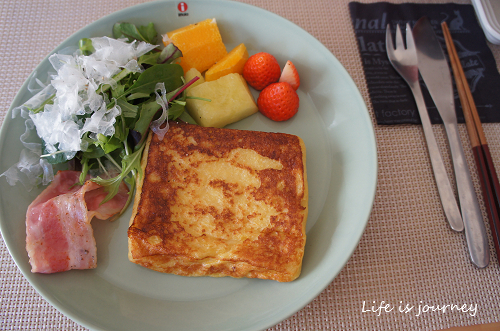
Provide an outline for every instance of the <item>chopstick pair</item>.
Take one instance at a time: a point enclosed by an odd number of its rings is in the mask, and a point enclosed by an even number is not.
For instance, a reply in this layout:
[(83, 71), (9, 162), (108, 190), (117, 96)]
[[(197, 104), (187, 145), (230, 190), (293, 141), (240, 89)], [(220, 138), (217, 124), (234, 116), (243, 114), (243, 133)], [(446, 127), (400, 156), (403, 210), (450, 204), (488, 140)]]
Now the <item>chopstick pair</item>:
[(493, 236), (495, 249), (497, 254), (497, 258), (500, 264), (500, 185), (482, 126), (471, 92), (449, 30), (446, 22), (442, 22), (441, 26), (443, 31), (450, 60), (465, 119), (466, 126), (473, 152), (480, 179), (483, 195), (491, 229)]

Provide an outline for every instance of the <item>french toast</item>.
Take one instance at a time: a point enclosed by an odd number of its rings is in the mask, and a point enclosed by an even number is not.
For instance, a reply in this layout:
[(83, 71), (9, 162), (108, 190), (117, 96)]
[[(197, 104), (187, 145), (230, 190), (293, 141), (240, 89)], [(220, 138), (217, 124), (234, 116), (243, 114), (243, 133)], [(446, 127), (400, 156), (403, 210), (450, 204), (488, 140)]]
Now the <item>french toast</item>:
[(181, 123), (170, 122), (170, 127), (163, 140), (159, 140), (157, 135), (149, 134), (141, 163), (143, 174), (138, 181), (133, 210), (128, 231), (129, 260), (144, 267), (163, 272), (186, 276), (240, 277), (268, 279), (284, 282), (295, 280), (300, 275), (306, 238), (305, 230), (308, 207), (308, 197), (305, 144), (299, 137), (287, 134), (213, 128)]

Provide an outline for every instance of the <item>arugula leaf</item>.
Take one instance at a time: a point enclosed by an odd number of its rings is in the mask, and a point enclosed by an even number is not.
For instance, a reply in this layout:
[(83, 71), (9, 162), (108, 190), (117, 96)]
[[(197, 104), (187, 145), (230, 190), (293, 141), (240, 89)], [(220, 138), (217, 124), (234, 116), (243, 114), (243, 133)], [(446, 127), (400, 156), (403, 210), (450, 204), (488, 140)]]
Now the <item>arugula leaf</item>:
[(138, 121), (135, 123), (134, 130), (138, 133), (143, 137), (147, 131), (152, 120), (155, 115), (160, 108), (160, 105), (154, 100), (142, 104)]
[(122, 115), (125, 117), (130, 118), (134, 118), (138, 115), (139, 106), (131, 104), (126, 100), (122, 98), (116, 101), (116, 103), (121, 109)]
[(129, 131), (129, 129), (124, 122), (125, 121), (125, 117), (123, 116), (119, 116), (121, 117), (116, 117), (116, 122), (114, 126), (116, 132), (112, 135), (121, 142), (125, 141), (127, 138)]
[(172, 103), (169, 107), (168, 114), (168, 119), (171, 120), (176, 120), (184, 111), (184, 106), (180, 104), (176, 103)]
[(118, 28), (122, 35), (128, 38), (131, 43), (133, 40), (146, 41), (137, 28), (134, 24), (126, 23), (119, 23)]
[(122, 33), (120, 25), (122, 24), (118, 22), (114, 24), (112, 30), (113, 34), (113, 38), (118, 39), (124, 37), (123, 33)]
[(197, 125), (196, 121), (190, 116), (188, 112), (184, 111), (185, 112), (182, 112), (178, 118), (179, 119), (187, 123)]
[(145, 146), (145, 140), (138, 149), (134, 153), (127, 155), (122, 158), (122, 170), (120, 174), (115, 177), (107, 179), (104, 179), (100, 177), (97, 177), (90, 179), (94, 182), (104, 187), (105, 191), (108, 192), (107, 197), (100, 203), (103, 204), (110, 200), (118, 193), (121, 182), (128, 176), (130, 172), (134, 171), (142, 177), (142, 170), (140, 162), (142, 156), (142, 152)]
[(137, 59), (139, 65), (147, 64), (148, 65), (155, 65), (158, 63), (158, 59), (161, 53), (159, 52), (149, 52), (151, 53), (147, 53), (139, 57), (138, 60)]
[(145, 70), (130, 88), (125, 91), (125, 94), (142, 93), (153, 94), (156, 84), (163, 82), (167, 91), (171, 91), (182, 85), (183, 70), (181, 66), (177, 64), (159, 64)]
[(170, 43), (163, 49), (161, 53), (157, 59), (157, 63), (171, 63), (176, 59), (180, 57), (182, 57), (182, 52), (172, 43)]
[(96, 140), (96, 144), (103, 150), (105, 154), (108, 154), (122, 147), (122, 141), (116, 137), (114, 136), (108, 137), (101, 134), (98, 134), (98, 139)]
[(96, 159), (104, 156), (105, 154), (104, 150), (98, 145), (95, 145), (93, 142), (93, 144), (88, 146), (87, 150), (83, 152), (83, 156), (89, 159)]
[(145, 26), (141, 26), (137, 27), (136, 25), (129, 23), (124, 22), (122, 23), (115, 23), (112, 30), (114, 38), (118, 39), (124, 37), (128, 38), (130, 42), (135, 40), (142, 41), (152, 44), (156, 44), (157, 38), (157, 33), (152, 22)]
[(82, 165), (82, 170), (79, 177), (79, 184), (82, 185), (86, 182), (85, 181), (87, 174), (90, 169), (89, 160), (88, 158), (84, 156), (81, 160), (80, 162)]
[(148, 93), (142, 93), (138, 92), (140, 93), (136, 93), (130, 94), (127, 98), (127, 100), (132, 100), (144, 98), (149, 98), (150, 96), (150, 94)]
[(83, 38), (79, 40), (79, 48), (82, 52), (82, 54), (87, 56), (91, 54), (95, 51), (94, 47), (93, 47), (91, 39), (87, 38)]
[(125, 204), (119, 213), (118, 213), (109, 220), (113, 221), (119, 217), (124, 213), (132, 201), (134, 197), (136, 179), (135, 176), (131, 176), (124, 179), (124, 180), (129, 186), (131, 188), (128, 193), (128, 198)]
[(139, 26), (138, 29), (140, 33), (145, 39), (145, 41), (151, 44), (156, 44), (157, 40), (157, 35), (158, 35), (153, 23), (151, 22), (146, 26)]
[[(117, 84), (117, 86), (113, 89), (111, 91), (111, 96), (112, 98), (116, 98), (120, 96), (125, 92), (125, 88), (127, 88), (122, 84)], [(108, 84), (107, 86), (109, 86)]]

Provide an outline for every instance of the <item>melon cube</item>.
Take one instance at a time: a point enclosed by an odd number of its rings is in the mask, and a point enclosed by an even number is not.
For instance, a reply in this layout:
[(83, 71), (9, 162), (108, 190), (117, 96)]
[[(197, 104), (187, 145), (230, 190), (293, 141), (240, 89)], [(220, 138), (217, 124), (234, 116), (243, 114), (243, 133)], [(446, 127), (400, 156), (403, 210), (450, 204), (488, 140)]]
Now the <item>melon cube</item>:
[(203, 83), (190, 89), (187, 93), (187, 97), (194, 97), (208, 99), (212, 101), (196, 99), (187, 99), (186, 110), (199, 125), (206, 127), (216, 127), (220, 128), (245, 118), (257, 112), (258, 108), (244, 78), (240, 74), (232, 73), (213, 81)]

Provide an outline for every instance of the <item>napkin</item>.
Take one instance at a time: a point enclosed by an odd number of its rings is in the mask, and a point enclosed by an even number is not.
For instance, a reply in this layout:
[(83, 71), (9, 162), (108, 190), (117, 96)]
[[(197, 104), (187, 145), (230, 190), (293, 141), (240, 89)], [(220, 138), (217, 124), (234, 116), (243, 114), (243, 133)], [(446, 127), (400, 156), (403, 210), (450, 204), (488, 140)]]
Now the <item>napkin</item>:
[[(387, 57), (385, 45), (386, 25), (390, 24), (392, 28), (399, 24), (403, 32), (407, 22), (413, 27), (420, 17), (427, 16), (432, 24), (446, 54), (448, 56), (441, 26), (441, 21), (446, 21), (448, 25), (476, 104), (480, 118), (483, 123), (500, 122), (500, 77), (493, 54), (487, 44), (485, 36), (476, 18), (473, 6), (449, 3), (445, 4), (416, 4), (412, 3), (398, 4), (392, 4), (384, 2), (368, 4), (350, 2), (349, 8), (370, 96), (378, 124), (420, 124), (420, 119), (411, 91), (405, 82), (392, 67)], [(421, 78), (422, 90), (432, 124), (442, 123), (440, 116)], [(457, 117), (459, 123), (463, 123), (464, 119), (457, 91), (453, 82), (454, 88)]]

